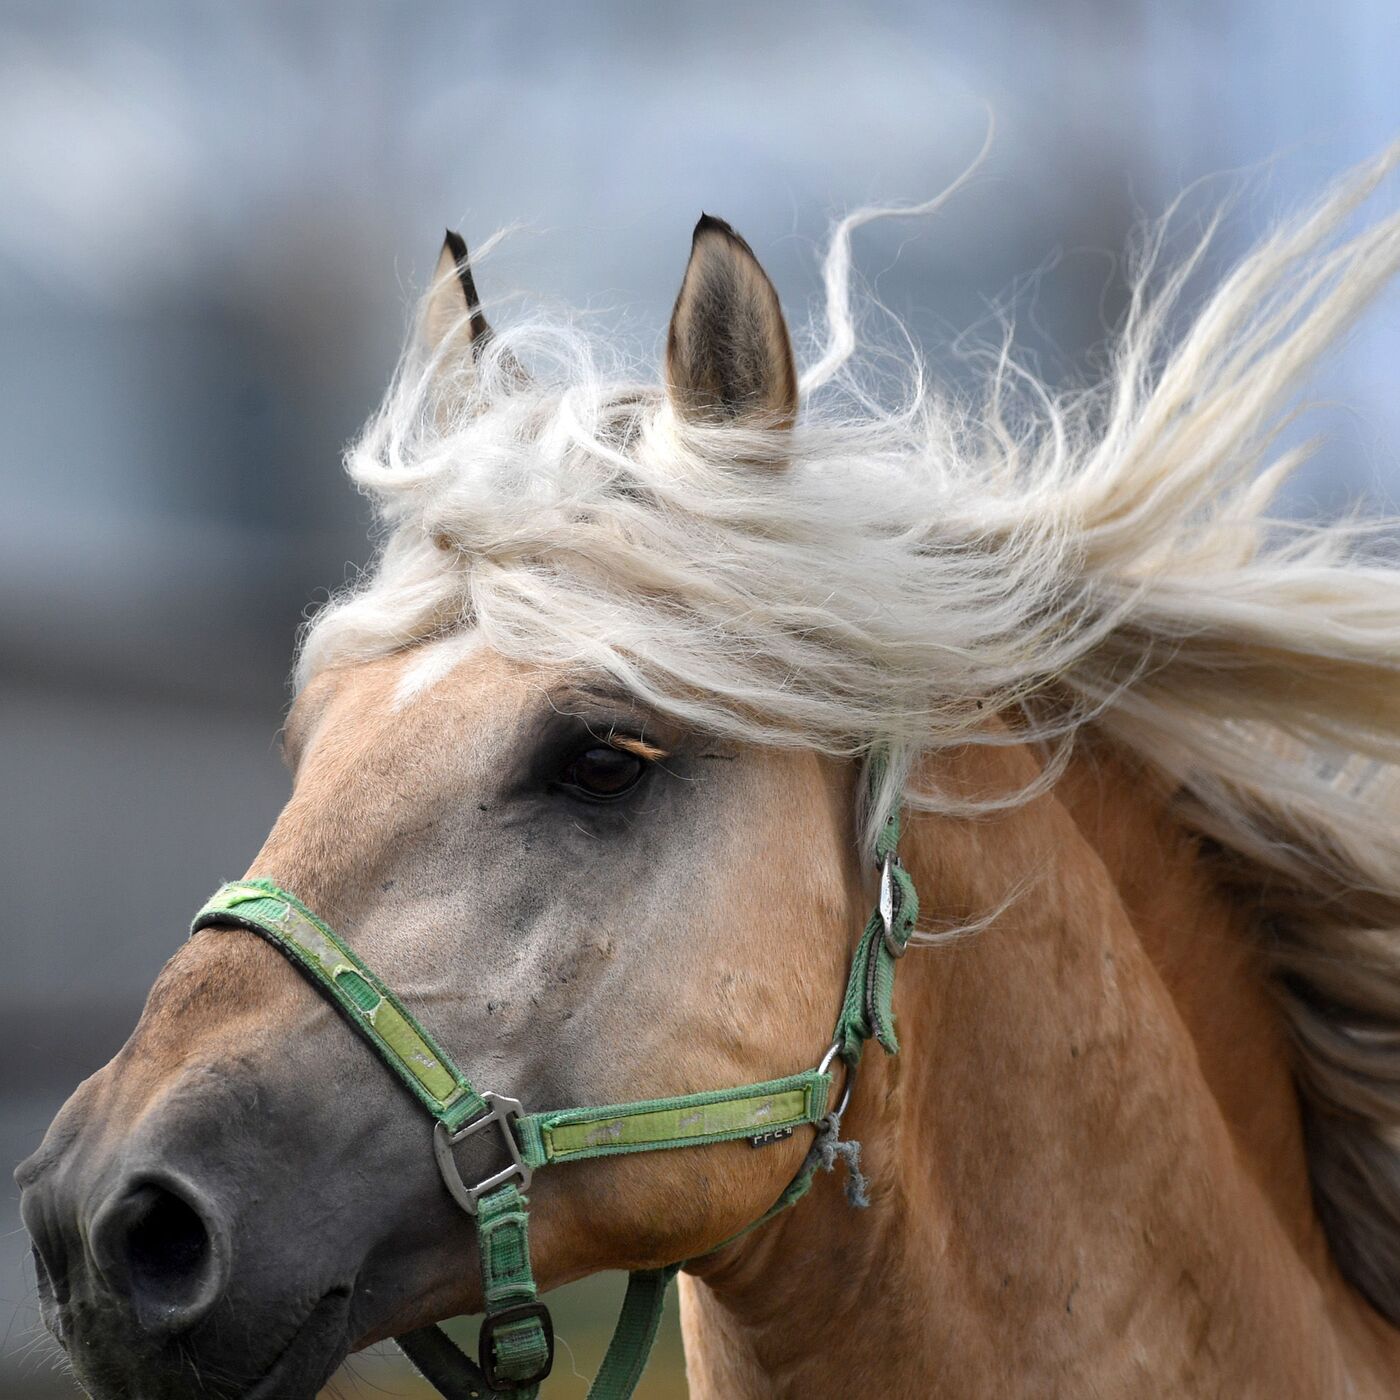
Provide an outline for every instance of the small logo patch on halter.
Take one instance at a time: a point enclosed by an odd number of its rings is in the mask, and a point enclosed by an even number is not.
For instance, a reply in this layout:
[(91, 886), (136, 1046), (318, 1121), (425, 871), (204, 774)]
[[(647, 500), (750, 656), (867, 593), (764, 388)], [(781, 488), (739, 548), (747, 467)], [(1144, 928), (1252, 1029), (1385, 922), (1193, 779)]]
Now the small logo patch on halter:
[(791, 1126), (787, 1126), (756, 1135), (749, 1138), (750, 1146), (754, 1148), (760, 1148), (784, 1140), (793, 1136), (795, 1129)]

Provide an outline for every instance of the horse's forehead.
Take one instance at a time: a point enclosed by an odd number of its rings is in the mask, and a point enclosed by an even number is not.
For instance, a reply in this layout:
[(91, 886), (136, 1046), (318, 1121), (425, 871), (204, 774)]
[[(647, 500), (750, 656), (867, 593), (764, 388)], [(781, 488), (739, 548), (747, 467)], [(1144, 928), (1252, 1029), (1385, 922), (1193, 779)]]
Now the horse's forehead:
[[(463, 757), (488, 754), (509, 742), (526, 718), (562, 678), (543, 668), (511, 660), (469, 636), (452, 636), (371, 661), (330, 670), (312, 680), (297, 701), (289, 726), (301, 755), (314, 751), (318, 761), (382, 760), (415, 752), (452, 750)], [(450, 733), (452, 746), (441, 742)]]

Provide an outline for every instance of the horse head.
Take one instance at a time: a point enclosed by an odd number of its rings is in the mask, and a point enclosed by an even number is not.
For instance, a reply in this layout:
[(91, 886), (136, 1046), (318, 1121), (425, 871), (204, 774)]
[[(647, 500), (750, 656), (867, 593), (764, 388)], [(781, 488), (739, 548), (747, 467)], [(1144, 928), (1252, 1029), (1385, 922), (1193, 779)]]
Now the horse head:
[[(627, 1269), (641, 1282), (595, 1394), (630, 1395), (661, 1286), (681, 1264), (689, 1375), (697, 1395), (809, 1397), (859, 1382), (889, 1395), (1392, 1394), (1400, 1365), (1397, 784), (1400, 755), (1400, 571), (1359, 551), (1352, 525), (1278, 528), (1265, 507), (1296, 453), (1255, 474), (1288, 410), (1289, 385), (1400, 265), (1400, 215), (1346, 239), (1343, 223), (1400, 157), (1400, 147), (1248, 257), (1171, 347), (1184, 273), (1137, 293), (1101, 393), (1054, 397), (1034, 382), (1013, 412), (1004, 357), (977, 411), (912, 377), (895, 405), (844, 366), (853, 346), (847, 217), (826, 259), (828, 347), (799, 380), (776, 293), (746, 244), (719, 220), (701, 219), (670, 325), (663, 385), (612, 372), (573, 326), (487, 324), (460, 239), (449, 237), (414, 347), (348, 463), (387, 527), (377, 565), (308, 628), (286, 738), (293, 793), (245, 878), (219, 890), (157, 982), (130, 1042), (66, 1104), (19, 1178), (46, 1318), (92, 1395), (306, 1400), (348, 1351), (391, 1335), (453, 1394), (533, 1394), (550, 1349), (542, 1291), (600, 1269)], [(427, 1327), (484, 1308), (483, 1368), (464, 1372)], [(821, 1167), (848, 1161), (853, 1211)]]
[[(506, 655), (468, 621), (382, 656), (325, 666), (300, 690), (285, 730), (293, 793), (249, 871), (309, 904), (380, 974), (482, 1088), (510, 1094), (531, 1107), (610, 1104), (775, 1079), (814, 1067), (826, 1049), (874, 879), (857, 854), (857, 765), (805, 751), (744, 744), (657, 709), (615, 677), (582, 664), (532, 663)], [(444, 1189), (419, 1107), (284, 959), (258, 938), (217, 926), (196, 934), (167, 964), (126, 1047), (71, 1098), (21, 1174), (45, 1317), (93, 1394), (187, 1395), (191, 1368), (226, 1393), (309, 1394), (350, 1348), (484, 1305), (469, 1219)], [(743, 1139), (682, 1153), (586, 1160), (531, 1187), (531, 1255), (543, 1288), (607, 1268), (642, 1269), (700, 1256), (764, 1213), (800, 1168), (810, 1134), (753, 1149)], [(669, 330), (665, 401), (677, 430), (733, 437), (762, 462), (736, 461), (735, 473), (777, 471), (797, 405), (792, 353), (775, 291), (748, 247), (725, 223), (702, 219)], [(501, 372), (460, 241), (450, 235), (423, 319), (426, 361), (439, 385)], [(455, 1152), (463, 1179), (483, 1179), (500, 1168), (500, 1139), (483, 1133)], [(440, 535), (419, 545), (456, 569), (456, 542)], [(509, 382), (477, 414), (513, 412)]]

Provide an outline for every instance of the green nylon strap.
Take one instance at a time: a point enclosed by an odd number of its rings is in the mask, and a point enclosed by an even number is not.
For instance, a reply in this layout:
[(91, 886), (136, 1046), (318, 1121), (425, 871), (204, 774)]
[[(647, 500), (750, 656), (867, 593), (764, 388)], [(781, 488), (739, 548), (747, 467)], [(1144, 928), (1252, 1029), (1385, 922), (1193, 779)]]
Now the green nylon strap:
[(650, 1357), (662, 1315), (667, 1289), (681, 1266), (677, 1264), (662, 1269), (639, 1271), (630, 1274), (623, 1306), (604, 1360), (588, 1392), (588, 1400), (630, 1400)]
[(246, 880), (224, 884), (205, 904), (192, 922), (191, 935), (211, 926), (233, 924), (262, 935), (301, 968), (435, 1117), (453, 1130), (486, 1111), (486, 1106), (469, 1081), (368, 966), (326, 924), (294, 896), (265, 880)]
[(477, 1217), (478, 1244), (488, 1335), (483, 1344), (482, 1365), (489, 1365), (491, 1375), (511, 1383), (513, 1395), (530, 1400), (538, 1393), (538, 1384), (529, 1380), (548, 1372), (553, 1344), (539, 1315), (510, 1317), (510, 1311), (537, 1302), (537, 1288), (532, 1270), (529, 1245), (527, 1202), (514, 1185), (509, 1183), (481, 1199)]
[[(395, 1340), (421, 1374), (449, 1400), (496, 1400), (500, 1397), (534, 1400), (540, 1388), (535, 1378), (548, 1372), (553, 1342), (537, 1304), (537, 1289), (531, 1266), (528, 1233), (528, 1202), (511, 1183), (480, 1199), (477, 1216), (477, 1240), (485, 1305), (481, 1366), (466, 1357), (438, 1326), (429, 1326), (398, 1336)], [(489, 1366), (494, 1386), (482, 1366)], [(513, 1310), (525, 1310), (523, 1315), (512, 1316)]]
[[(356, 953), (296, 897), (265, 880), (226, 883), (205, 905), (193, 921), (192, 932), (230, 922), (261, 934), (302, 967), (434, 1115), (452, 1131), (485, 1112), (487, 1106), (466, 1077)], [(515, 1130), (527, 1165), (536, 1168), (555, 1162), (740, 1139), (818, 1122), (825, 1113), (831, 1077), (811, 1070), (781, 1079), (715, 1091), (616, 1105), (547, 1111), (516, 1120)]]
[(831, 1086), (831, 1075), (810, 1070), (781, 1079), (735, 1088), (618, 1105), (552, 1111), (527, 1116), (516, 1124), (525, 1162), (536, 1169), (549, 1163), (609, 1156), (788, 1133), (798, 1126), (818, 1123), (825, 1114)]

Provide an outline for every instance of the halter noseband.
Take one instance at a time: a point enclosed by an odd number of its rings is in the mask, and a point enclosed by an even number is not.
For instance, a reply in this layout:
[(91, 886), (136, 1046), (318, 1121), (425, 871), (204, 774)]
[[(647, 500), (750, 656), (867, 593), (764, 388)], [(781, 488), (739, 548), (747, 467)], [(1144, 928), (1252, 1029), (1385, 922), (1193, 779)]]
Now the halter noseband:
[[(754, 1229), (803, 1197), (822, 1161), (821, 1145), (835, 1143), (865, 1040), (875, 1037), (889, 1054), (898, 1051), (892, 1008), (894, 962), (906, 951), (919, 905), (912, 879), (898, 859), (899, 810), (886, 821), (876, 846), (881, 892), (856, 950), (832, 1043), (815, 1069), (760, 1083), (664, 1099), (526, 1113), (520, 1100), (478, 1090), (362, 959), (297, 897), (261, 878), (225, 883), (195, 916), (190, 934), (213, 926), (244, 928), (265, 938), (315, 984), (434, 1118), (433, 1152), (452, 1199), (476, 1219), (485, 1310), (476, 1364), (466, 1357), (437, 1325), (395, 1338), (417, 1369), (449, 1400), (533, 1400), (553, 1364), (554, 1340), (550, 1313), (538, 1297), (529, 1254), (526, 1190), (535, 1171), (554, 1163), (745, 1139), (757, 1147), (792, 1136), (799, 1126), (817, 1127), (817, 1141), (797, 1175), (770, 1209), (732, 1239)], [(632, 1273), (612, 1340), (588, 1400), (629, 1400), (654, 1344), (667, 1287), (684, 1262)], [(473, 1185), (463, 1181), (452, 1150), (458, 1143), (494, 1126), (508, 1162), (500, 1170)], [(841, 1102), (829, 1109), (832, 1064), (839, 1057), (847, 1068)], [(885, 764), (878, 754), (871, 760), (871, 791), (877, 792)]]

